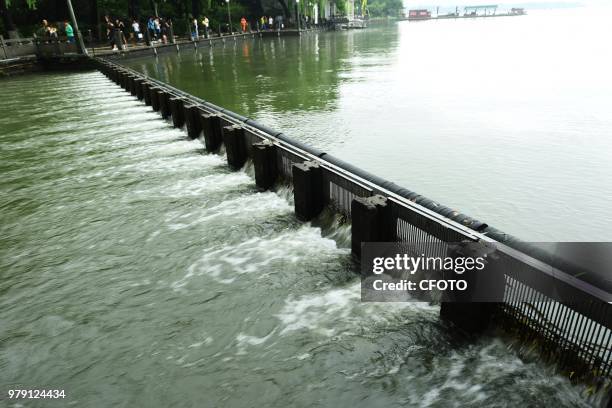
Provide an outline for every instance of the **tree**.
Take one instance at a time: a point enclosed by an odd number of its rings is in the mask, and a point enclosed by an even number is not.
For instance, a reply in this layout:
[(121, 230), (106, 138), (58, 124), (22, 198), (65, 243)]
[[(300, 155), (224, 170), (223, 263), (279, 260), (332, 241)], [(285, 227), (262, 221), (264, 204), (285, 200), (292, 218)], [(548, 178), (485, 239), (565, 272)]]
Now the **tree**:
[(10, 5), (9, 0), (0, 0), (0, 13), (4, 29), (8, 32), (15, 31), (16, 27), (13, 21), (9, 8)]

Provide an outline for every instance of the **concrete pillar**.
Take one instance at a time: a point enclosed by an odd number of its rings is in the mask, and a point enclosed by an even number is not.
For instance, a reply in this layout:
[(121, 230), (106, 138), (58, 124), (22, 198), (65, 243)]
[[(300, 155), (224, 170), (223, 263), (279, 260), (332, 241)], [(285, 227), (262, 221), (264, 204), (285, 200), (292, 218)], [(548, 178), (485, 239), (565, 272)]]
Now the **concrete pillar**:
[(351, 232), (351, 247), (352, 253), (358, 260), (361, 256), (361, 244), (365, 242), (389, 242), (395, 240), (395, 236), (394, 223), (391, 216), (388, 202), (386, 198), (380, 195), (376, 195), (371, 197), (357, 197), (352, 200), (351, 205), (351, 217), (352, 221)]
[(170, 99), (170, 94), (166, 91), (160, 88), (157, 92), (158, 101), (160, 108), (160, 112), (161, 116), (165, 119), (171, 116)]
[(200, 114), (201, 127), (203, 132), (205, 145), (207, 152), (216, 152), (219, 148), (222, 142), (222, 134), (220, 117), (212, 113), (204, 112)]
[(118, 75), (118, 83), (124, 90), (125, 88), (125, 83), (126, 75), (125, 71), (121, 70), (119, 70)]
[(136, 95), (139, 100), (143, 100), (144, 98), (143, 86), (144, 80), (141, 78), (137, 78), (136, 80), (135, 78), (135, 83)]
[(151, 88), (150, 86), (149, 92), (151, 100), (151, 105), (152, 109), (156, 112), (160, 110), (160, 107), (158, 93), (161, 89), (156, 86), (152, 86)]
[(188, 136), (190, 139), (194, 139), (198, 138), (202, 130), (200, 117), (201, 111), (199, 107), (195, 105), (185, 105), (184, 110), (184, 114), (187, 130)]
[[(444, 293), (440, 311), (440, 318), (450, 322), (456, 327), (468, 333), (476, 334), (481, 333), (489, 327), (499, 307), (498, 302), (503, 300), (505, 288), (505, 279), (503, 271), (507, 266), (496, 253), (488, 253), (485, 259), (485, 268), (481, 270), (466, 271), (460, 275), (453, 274), (450, 279), (461, 279), (467, 281), (467, 289), (463, 291), (448, 291)], [(447, 257), (462, 258), (468, 257), (475, 258), (485, 255), (477, 249), (479, 244), (471, 242), (468, 246), (456, 245), (448, 250)]]
[(171, 114), (174, 126), (181, 129), (185, 122), (184, 113), (184, 100), (179, 97), (171, 97), (169, 101), (170, 105)]
[(230, 125), (222, 128), (222, 139), (225, 146), (228, 164), (230, 168), (237, 170), (243, 167), (247, 159), (247, 154), (244, 133), (244, 129), (238, 125)]
[(278, 176), (277, 166), (276, 151), (275, 145), (270, 140), (265, 140), (258, 143), (254, 143), (252, 151), (255, 174), (255, 179), (257, 187), (262, 190), (267, 190), (273, 186)]
[(297, 218), (303, 221), (309, 221), (316, 217), (323, 209), (324, 205), (323, 198), (323, 192), (322, 171), (317, 162), (311, 161), (307, 161), (297, 164), (293, 164), (292, 171), (294, 191), (295, 213)]
[(146, 82), (143, 82), (142, 86), (144, 101), (147, 106), (151, 106), (152, 104), (151, 97), (151, 93), (150, 91), (153, 85), (152, 84), (145, 81)]
[(126, 72), (124, 72), (122, 80), (122, 85), (124, 89), (125, 90), (129, 92), (130, 92), (130, 73)]
[(129, 80), (129, 90), (132, 95), (135, 96), (137, 95), (136, 84), (136, 78), (134, 75), (130, 75)]

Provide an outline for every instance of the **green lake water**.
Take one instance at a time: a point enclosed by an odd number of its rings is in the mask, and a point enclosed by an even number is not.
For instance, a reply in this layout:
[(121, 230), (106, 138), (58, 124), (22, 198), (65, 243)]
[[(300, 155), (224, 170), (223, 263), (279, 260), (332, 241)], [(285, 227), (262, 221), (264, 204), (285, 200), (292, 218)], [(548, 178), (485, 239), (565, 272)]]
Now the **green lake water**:
[[(592, 406), (583, 386), (575, 386), (537, 358), (519, 356), (508, 339), (489, 335), (473, 342), (458, 343), (438, 318), (439, 308), (425, 304), (361, 304), (359, 282), (350, 255), (348, 226), (321, 227), (296, 221), (290, 191), (257, 192), (250, 168), (230, 173), (223, 156), (206, 154), (200, 141), (187, 141), (186, 135), (98, 72), (28, 76), (1, 81), (0, 156), (0, 406), (217, 407), (267, 406), (375, 407)], [(390, 80), (379, 71), (391, 69), (380, 60), (392, 58), (407, 28), (388, 26), (361, 33), (321, 34), (301, 38), (248, 42), (160, 57), (158, 66), (143, 60), (129, 63), (184, 89), (293, 133), (308, 142), (352, 159), (379, 157), (364, 167), (375, 170), (386, 160), (380, 151), (390, 140), (368, 143), (365, 137), (401, 140), (407, 136), (398, 128), (357, 136), (354, 129), (366, 130), (391, 114), (381, 108), (383, 90), (368, 92), (352, 89), (375, 72), (378, 82)], [(6, 399), (8, 388), (64, 389), (68, 398), (62, 401), (20, 401), (20, 406)], [(418, 162), (407, 160), (424, 154), (408, 149), (395, 152), (407, 158), (405, 170), (393, 178), (408, 182)], [(454, 186), (460, 204), (478, 183)], [(473, 193), (475, 216), (481, 216), (487, 198)], [(433, 179), (418, 187), (438, 199), (444, 190), (426, 191)], [(364, 115), (356, 106), (371, 106), (379, 115)], [(402, 103), (393, 97), (397, 90), (388, 88), (388, 103)], [(444, 171), (436, 164), (433, 170), (441, 180)], [(253, 69), (243, 64), (252, 57)], [(414, 78), (416, 90), (424, 87)]]

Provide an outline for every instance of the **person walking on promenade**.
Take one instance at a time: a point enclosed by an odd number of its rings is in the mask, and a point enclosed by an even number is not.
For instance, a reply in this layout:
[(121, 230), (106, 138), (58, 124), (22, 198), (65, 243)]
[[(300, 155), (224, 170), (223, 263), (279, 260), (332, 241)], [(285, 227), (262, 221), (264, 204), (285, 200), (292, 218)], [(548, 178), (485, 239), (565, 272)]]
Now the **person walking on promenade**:
[(191, 40), (194, 41), (198, 39), (199, 38), (198, 27), (198, 22), (197, 18), (194, 18), (191, 25)]
[(243, 16), (240, 21), (241, 28), (243, 33), (245, 33), (246, 32), (247, 24), (246, 18)]
[(37, 33), (39, 37), (40, 37), (45, 40), (45, 42), (49, 39), (50, 35), (50, 27), (47, 20), (43, 18), (41, 26)]
[(265, 16), (262, 16), (260, 19), (260, 26), (261, 30), (265, 30), (266, 28), (266, 24), (267, 20)]
[(204, 27), (204, 32), (205, 38), (208, 38), (209, 36), (209, 20), (207, 16), (204, 16), (204, 18), (202, 21), (202, 23)]
[(171, 27), (172, 23), (170, 19), (161, 19), (161, 39), (163, 44), (167, 44), (169, 39), (171, 42), (175, 39), (171, 38), (170, 39), (171, 31)]
[(49, 35), (52, 41), (56, 41), (58, 40), (58, 36), (57, 27), (56, 27), (53, 25), (51, 25), (49, 29)]
[(143, 35), (140, 31), (140, 26), (138, 20), (135, 18), (134, 18), (132, 23), (132, 27), (134, 38), (136, 43), (140, 43), (143, 37)]
[(74, 30), (68, 21), (64, 21), (64, 30), (66, 34), (67, 38), (67, 42), (70, 44), (75, 44)]
[(274, 24), (274, 20), (272, 16), (270, 16), (268, 20), (268, 23), (269, 27), (267, 27), (271, 30), (273, 30), (274, 25), (272, 24)]
[(117, 46), (120, 50), (127, 49), (127, 41), (124, 32), (125, 26), (124, 24), (121, 20), (117, 19), (115, 21), (115, 35), (117, 36), (116, 40)]
[(160, 18), (161, 17), (157, 16), (154, 21), (154, 28), (156, 36), (157, 39), (161, 38), (161, 23)]
[(155, 25), (154, 18), (151, 16), (148, 21), (147, 24), (147, 31), (148, 29), (150, 39), (153, 40), (155, 39)]

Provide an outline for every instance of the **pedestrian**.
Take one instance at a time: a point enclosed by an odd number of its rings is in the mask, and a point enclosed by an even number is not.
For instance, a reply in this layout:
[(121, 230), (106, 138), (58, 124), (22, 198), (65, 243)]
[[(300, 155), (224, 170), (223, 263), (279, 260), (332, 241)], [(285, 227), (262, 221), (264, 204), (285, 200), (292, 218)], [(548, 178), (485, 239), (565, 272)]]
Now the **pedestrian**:
[(198, 22), (197, 18), (194, 18), (192, 22), (191, 33), (191, 40), (194, 41), (198, 39), (199, 38), (198, 27)]
[(53, 40), (57, 41), (58, 37), (57, 28), (54, 26), (50, 26), (49, 31), (49, 36), (52, 42)]
[(270, 29), (272, 30), (273, 28), (274, 20), (272, 16), (270, 16), (268, 20), (269, 28)]
[(240, 21), (241, 28), (243, 33), (245, 33), (246, 32), (247, 22), (245, 17), (243, 16)]
[(143, 35), (140, 31), (140, 26), (138, 20), (135, 18), (134, 18), (132, 23), (132, 27), (133, 33), (136, 43), (140, 43), (143, 37)]
[(66, 34), (67, 38), (67, 42), (70, 44), (75, 44), (75, 40), (73, 28), (72, 27), (68, 21), (64, 21), (64, 30)]
[(207, 16), (204, 16), (204, 18), (202, 21), (202, 23), (204, 27), (204, 32), (205, 38), (208, 38), (209, 36), (209, 20)]
[(115, 27), (113, 23), (109, 20), (108, 19), (106, 24), (107, 30), (107, 38), (109, 41), (110, 46), (112, 51), (117, 51), (118, 49), (118, 45), (116, 42), (116, 37), (114, 33), (115, 31)]
[(160, 17), (157, 16), (154, 21), (154, 26), (156, 38), (161, 38), (161, 22)]
[(170, 38), (171, 34), (171, 29), (172, 23), (170, 19), (160, 19), (161, 29), (161, 34), (162, 42), (165, 44), (169, 43), (168, 42), (169, 37), (171, 41), (174, 41), (174, 39)]
[(265, 16), (262, 16), (260, 19), (260, 21), (261, 29), (264, 30), (266, 29), (266, 24), (267, 20)]
[(150, 17), (147, 23), (147, 28), (149, 35), (149, 37), (151, 41), (155, 40), (155, 24), (153, 16), (150, 16)]
[(115, 34), (117, 37), (115, 41), (118, 42), (117, 47), (122, 50), (127, 48), (127, 41), (124, 33), (125, 25), (121, 20), (117, 19), (115, 21)]

